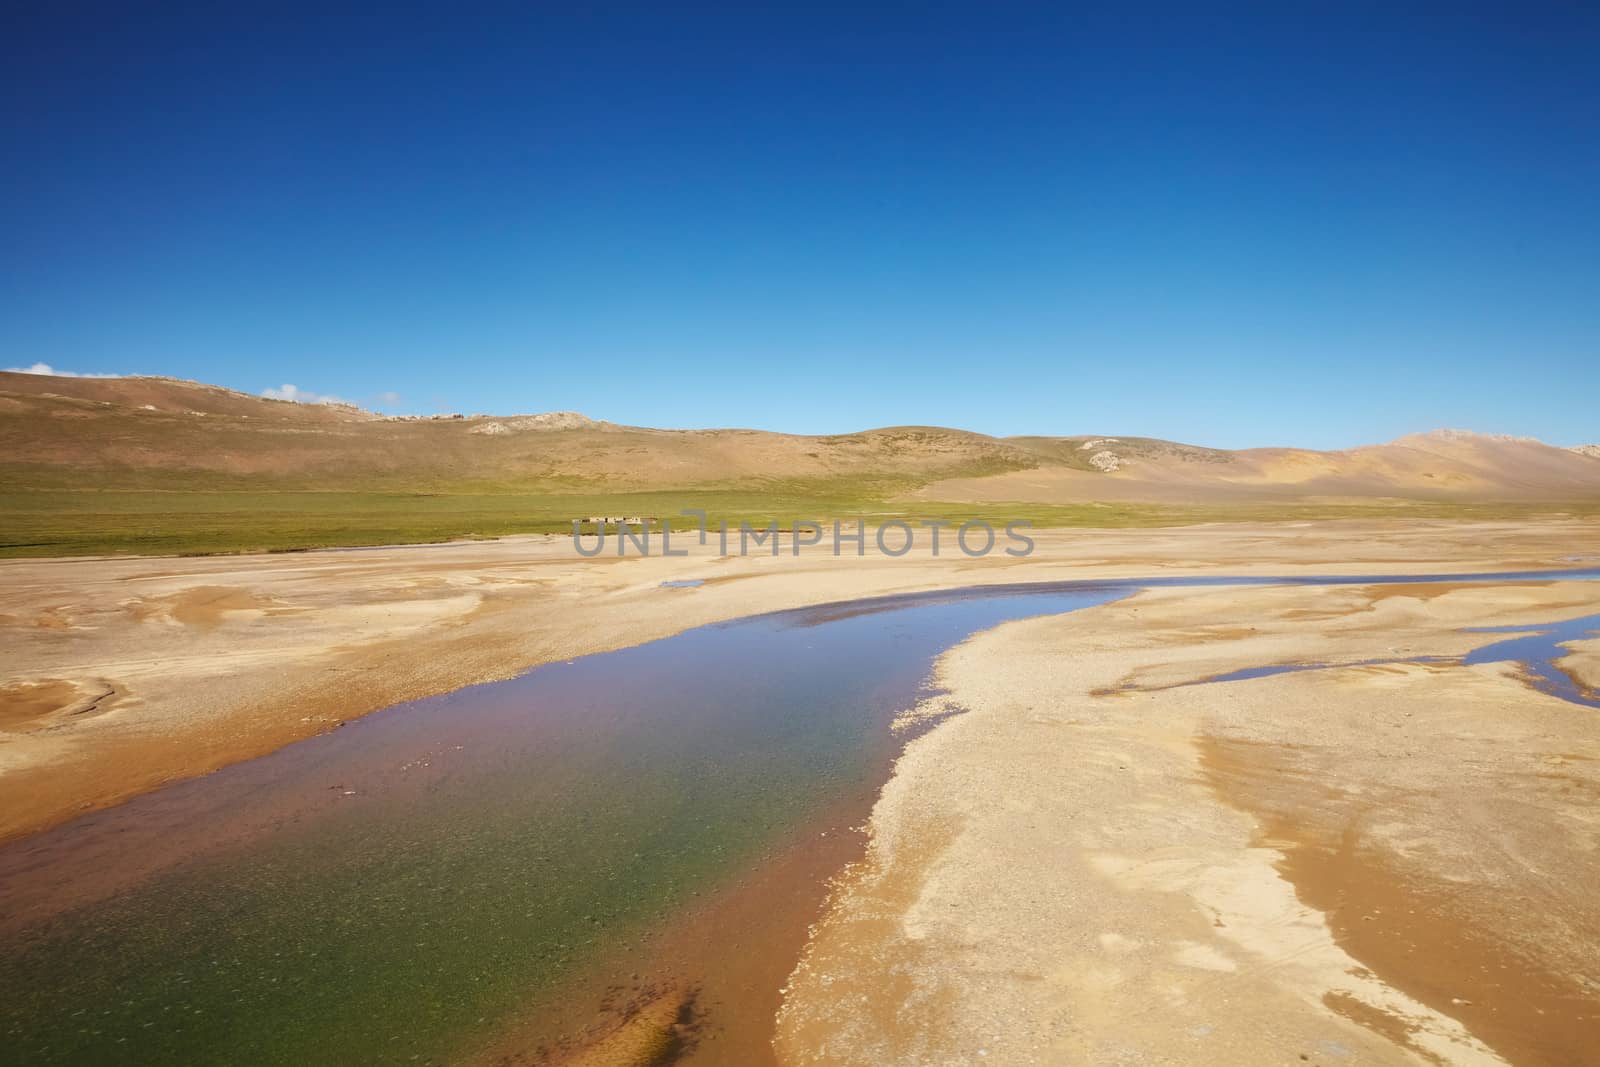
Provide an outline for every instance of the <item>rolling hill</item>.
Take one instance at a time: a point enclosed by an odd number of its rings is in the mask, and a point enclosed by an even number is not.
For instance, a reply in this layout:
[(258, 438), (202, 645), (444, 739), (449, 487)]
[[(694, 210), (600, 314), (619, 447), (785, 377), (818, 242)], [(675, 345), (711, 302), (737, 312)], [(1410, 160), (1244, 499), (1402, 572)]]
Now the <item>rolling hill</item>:
[(257, 397), (197, 383), (158, 378), (86, 379), (0, 373), (0, 473), (7, 484), (46, 487), (257, 488), (438, 490), (470, 485), (514, 488), (638, 490), (821, 481), (910, 486), (941, 478), (980, 476), (1030, 466), (1036, 458), (1022, 446), (963, 431), (921, 427), (888, 428), (838, 436), (806, 437), (737, 429), (661, 430), (598, 422), (573, 413), (513, 416), (384, 417), (347, 405), (301, 403)]
[(1600, 447), (1561, 448), (1532, 440), (1443, 430), (1343, 451), (1266, 448), (1229, 451), (1135, 436), (996, 437), (939, 427), (892, 427), (810, 437), (740, 429), (669, 430), (617, 425), (573, 414), (388, 417), (343, 404), (311, 404), (259, 397), (199, 383), (156, 377), (82, 378), (0, 372), (0, 489), (8, 516), (0, 554), (50, 554), (95, 551), (196, 551), (363, 543), (560, 528), (585, 513), (673, 514), (679, 506), (705, 507), (715, 515), (986, 514), (1007, 507), (1042, 524), (1155, 522), (1376, 508), (1419, 513), (1486, 506), (1600, 508)]

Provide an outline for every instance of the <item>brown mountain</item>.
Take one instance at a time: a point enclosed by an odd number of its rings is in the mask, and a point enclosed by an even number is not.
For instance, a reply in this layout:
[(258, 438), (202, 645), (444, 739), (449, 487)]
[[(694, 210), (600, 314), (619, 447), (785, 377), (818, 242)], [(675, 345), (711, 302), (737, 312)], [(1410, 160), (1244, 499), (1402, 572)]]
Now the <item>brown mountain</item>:
[(1600, 447), (1559, 448), (1530, 439), (1445, 431), (1410, 436), (1385, 444), (1338, 451), (1271, 448), (1226, 451), (1145, 438), (1101, 436), (999, 438), (937, 427), (894, 427), (841, 435), (801, 436), (740, 429), (664, 430), (600, 423), (573, 413), (509, 416), (384, 417), (350, 405), (295, 403), (167, 378), (71, 378), (0, 372), (0, 482), (15, 487), (286, 488), (438, 489), (447, 486), (529, 486), (553, 491), (818, 484), (866, 487), (928, 500), (1057, 503), (1084, 501), (1229, 502), (1395, 498), (1530, 501), (1600, 499)]
[(1228, 501), (1247, 502), (1277, 499), (1342, 500), (1391, 498), (1456, 500), (1567, 501), (1600, 498), (1600, 448), (1560, 448), (1532, 439), (1447, 430), (1403, 437), (1388, 443), (1333, 452), (1274, 447), (1221, 452), (1141, 439), (1066, 438), (1054, 448), (1073, 448), (1092, 462), (1044, 463), (1034, 469), (984, 477), (941, 480), (921, 489), (918, 494), (926, 499), (1055, 503), (1076, 500), (1112, 500), (1209, 503)]

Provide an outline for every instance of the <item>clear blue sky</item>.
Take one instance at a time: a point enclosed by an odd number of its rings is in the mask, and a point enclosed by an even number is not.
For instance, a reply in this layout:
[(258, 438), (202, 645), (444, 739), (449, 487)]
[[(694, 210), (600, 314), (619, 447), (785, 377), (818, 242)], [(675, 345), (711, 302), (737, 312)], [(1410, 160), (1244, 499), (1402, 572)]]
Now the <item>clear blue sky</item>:
[(1347, 446), (1443, 425), (1536, 435), (1564, 444), (1600, 437), (1600, 16), (1572, 7), (1510, 4), (1469, 16), (1401, 15), (1322, 4), (1332, 14), (1114, 17), (1015, 4), (726, 6), (565, 4), (465, 17), (446, 4), (351, 15), (222, 4), (174, 15), (162, 5), (10, 5), (0, 27), (0, 365), (176, 375), (255, 392), (285, 384), (398, 412), (580, 410), (616, 422), (830, 432), (901, 423), (951, 424), (992, 433), (1141, 433), (1217, 445)]

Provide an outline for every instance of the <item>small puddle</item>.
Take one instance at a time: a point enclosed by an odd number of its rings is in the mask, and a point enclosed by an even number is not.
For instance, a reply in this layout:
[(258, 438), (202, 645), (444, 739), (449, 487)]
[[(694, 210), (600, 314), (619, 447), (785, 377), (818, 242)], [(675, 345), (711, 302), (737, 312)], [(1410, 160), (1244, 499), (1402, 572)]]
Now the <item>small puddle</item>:
[(1339, 662), (1261, 665), (1187, 681), (1158, 686), (1123, 686), (1113, 692), (1144, 692), (1256, 679), (1285, 674), (1336, 669), (1415, 664), (1451, 664), (1467, 666), (1492, 663), (1514, 663), (1522, 668), (1526, 682), (1536, 690), (1578, 705), (1600, 708), (1600, 693), (1585, 686), (1556, 662), (1571, 652), (1567, 645), (1600, 635), (1600, 613), (1542, 626), (1525, 626), (1463, 629), (1463, 633), (1517, 633), (1523, 636), (1482, 646), (1461, 657), (1435, 656), (1395, 657)]
[(1600, 636), (1600, 614), (1594, 614), (1539, 627), (1505, 627), (1468, 629), (1468, 633), (1515, 633), (1523, 635), (1483, 646), (1467, 654), (1461, 661), (1464, 665), (1511, 662), (1522, 666), (1531, 686), (1540, 691), (1575, 703), (1600, 708), (1600, 693), (1582, 684), (1571, 674), (1561, 668), (1558, 661), (1570, 652), (1569, 644)]
[(1405, 658), (1384, 658), (1334, 663), (1291, 664), (1269, 665), (1241, 669), (1163, 688), (1171, 688), (1258, 679), (1284, 674), (1333, 669), (1393, 665), (1456, 662), (1447, 657), (1421, 656)]

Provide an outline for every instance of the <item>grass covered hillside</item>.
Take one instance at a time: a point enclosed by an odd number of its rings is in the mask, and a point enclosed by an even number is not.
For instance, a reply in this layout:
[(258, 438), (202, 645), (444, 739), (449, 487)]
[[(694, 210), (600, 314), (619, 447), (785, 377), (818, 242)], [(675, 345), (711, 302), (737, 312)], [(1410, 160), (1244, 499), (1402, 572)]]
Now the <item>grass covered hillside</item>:
[[(867, 517), (1027, 519), (1040, 526), (1139, 525), (1317, 515), (1443, 515), (1589, 509), (1600, 496), (1600, 457), (1528, 442), (1497, 444), (1526, 454), (1500, 468), (1484, 463), (1477, 437), (1425, 447), (1395, 443), (1406, 463), (1359, 454), (1260, 450), (1229, 452), (1144, 438), (998, 437), (935, 427), (894, 427), (841, 435), (805, 436), (736, 429), (666, 430), (614, 425), (571, 413), (390, 418), (349, 406), (294, 403), (163, 378), (91, 379), (0, 373), (0, 555), (217, 552), (405, 542), (570, 529), (571, 519), (595, 514), (669, 516), (691, 506), (732, 522)], [(1517, 462), (1533, 472), (1519, 484)], [(1383, 480), (1384, 468), (1410, 478)]]

